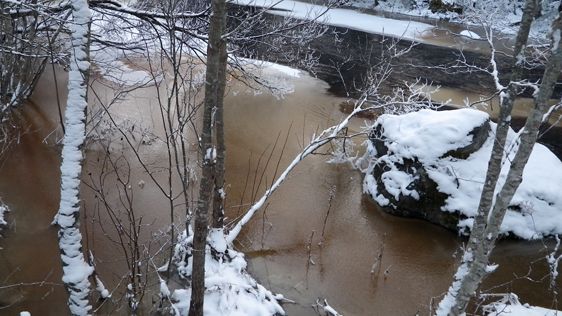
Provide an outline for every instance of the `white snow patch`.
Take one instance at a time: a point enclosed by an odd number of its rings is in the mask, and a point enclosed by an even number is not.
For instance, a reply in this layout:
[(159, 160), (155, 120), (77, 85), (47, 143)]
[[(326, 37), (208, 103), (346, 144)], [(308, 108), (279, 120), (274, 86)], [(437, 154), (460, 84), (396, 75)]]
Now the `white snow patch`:
[(161, 278), (160, 279), (160, 295), (162, 298), (166, 298), (170, 297), (171, 292), (167, 285), (165, 280)]
[(207, 148), (206, 153), (204, 159), (207, 161), (212, 161), (212, 162), (216, 161), (216, 148), (214, 147), (209, 147), (211, 148)]
[(468, 30), (464, 30), (460, 32), (460, 34), (461, 36), (468, 37), (468, 38), (478, 40), (482, 38), (477, 34), (474, 32)]
[(556, 310), (535, 306), (531, 306), (528, 304), (521, 304), (518, 299), (517, 294), (509, 293), (502, 299), (498, 301), (485, 306), (484, 309), (485, 315), (490, 316), (558, 316), (562, 316), (562, 311)]
[(284, 65), (276, 63), (260, 60), (247, 58), (237, 57), (242, 62), (244, 66), (250, 67), (250, 69), (255, 66), (255, 69), (264, 70), (271, 70), (281, 74), (283, 74), (289, 77), (297, 78), (301, 77), (301, 70)]
[(353, 10), (336, 8), (327, 10), (325, 6), (310, 4), (297, 1), (285, 0), (234, 0), (233, 2), (241, 5), (245, 5), (268, 8), (268, 12), (274, 14), (284, 16), (288, 16), (300, 19), (312, 20), (316, 19), (321, 23), (333, 26), (344, 27), (351, 29), (377, 34), (382, 34), (394, 37), (412, 40), (418, 40), (423, 32), (428, 31), (434, 27), (429, 24), (412, 21), (406, 21), (391, 19), (359, 12)]
[(455, 297), (457, 296), (464, 278), (469, 272), (469, 265), (473, 259), (473, 255), (471, 251), (467, 251), (463, 253), (462, 263), (457, 270), (454, 276), (453, 282), (449, 288), (447, 293), (441, 301), (436, 312), (435, 316), (448, 316), (455, 303)]
[[(212, 229), (207, 240), (205, 267), (205, 283), (206, 287), (204, 303), (204, 315), (209, 316), (277, 315), (286, 315), (278, 301), (283, 299), (283, 295), (275, 295), (254, 280), (246, 271), (247, 263), (243, 254), (227, 247), (225, 236), (222, 229)], [(192, 269), (192, 236), (187, 237), (185, 230), (176, 246), (174, 261), (177, 267), (179, 275), (184, 278), (190, 277)], [(191, 289), (175, 289), (170, 298), (173, 303), (173, 309), (181, 315), (187, 315), (191, 297)]]
[(5, 213), (6, 213), (10, 211), (7, 205), (3, 203), (0, 200), (0, 226), (8, 225), (7, 224), (7, 222), (5, 220)]
[(111, 295), (99, 277), (96, 275), (95, 277), (96, 289), (100, 295), (101, 298), (105, 299), (111, 297)]

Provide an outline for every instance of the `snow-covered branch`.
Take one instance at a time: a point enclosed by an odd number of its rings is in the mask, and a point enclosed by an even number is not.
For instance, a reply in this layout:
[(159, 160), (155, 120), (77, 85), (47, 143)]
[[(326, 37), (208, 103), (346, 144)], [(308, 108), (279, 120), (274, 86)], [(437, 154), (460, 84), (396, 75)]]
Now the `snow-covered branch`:
[(351, 119), (357, 114), (366, 110), (361, 107), (365, 101), (363, 100), (357, 104), (351, 113), (338, 124), (330, 127), (321, 132), (319, 136), (313, 137), (312, 141), (299, 153), (297, 155), (278, 178), (256, 203), (255, 202), (237, 224), (231, 229), (226, 238), (226, 239), (229, 244), (233, 242), (239, 234), (243, 226), (248, 223), (257, 211), (261, 208), (272, 193), (279, 188), (281, 184), (285, 181), (289, 173), (305, 158), (335, 138), (337, 138), (339, 134), (348, 124)]

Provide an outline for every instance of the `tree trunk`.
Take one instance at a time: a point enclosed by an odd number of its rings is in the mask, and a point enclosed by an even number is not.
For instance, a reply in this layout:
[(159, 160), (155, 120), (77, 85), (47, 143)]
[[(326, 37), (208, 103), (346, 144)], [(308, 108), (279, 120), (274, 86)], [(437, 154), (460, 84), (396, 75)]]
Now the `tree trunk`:
[(79, 191), (83, 157), (82, 149), (84, 145), (88, 82), (89, 60), (89, 33), (90, 11), (86, 0), (75, 0), (71, 1), (73, 20), (70, 25), (72, 46), (68, 84), (68, 99), (65, 114), (65, 124), (67, 132), (64, 137), (62, 153), (61, 176), (61, 197), (60, 206), (54, 222), (59, 226), (59, 245), (63, 269), (63, 275), (62, 279), (69, 294), (68, 304), (72, 315), (87, 315), (91, 308), (88, 297), (90, 288), (89, 278), (93, 271), (92, 267), (85, 261), (81, 246), (82, 237), (79, 228), (79, 214), (80, 208)]
[(201, 142), (201, 147), (203, 159), (203, 167), (199, 193), (199, 199), (194, 221), (193, 257), (192, 278), (192, 293), (189, 316), (203, 316), (203, 310), (205, 287), (205, 256), (206, 240), (208, 232), (210, 204), (214, 185), (214, 167), (216, 159), (216, 149), (213, 145), (212, 132), (212, 116), (219, 106), (219, 101), (222, 102), (222, 97), (219, 97), (221, 53), (222, 39), (225, 17), (225, 0), (213, 0), (207, 51), (207, 61), (204, 108), (203, 127)]
[[(212, 223), (212, 227), (216, 229), (222, 229), (224, 225), (224, 220), (225, 184), (225, 158), (226, 152), (224, 134), (224, 120), (223, 116), (224, 110), (224, 97), (226, 84), (227, 50), (226, 39), (222, 38), (219, 47), (219, 62), (217, 78), (217, 100), (214, 118), (214, 122), (216, 134), (215, 135), (217, 147), (217, 151), (215, 169), (215, 183), (213, 209)], [(221, 34), (225, 34), (226, 22), (226, 9), (225, 0), (217, 1), (216, 14), (222, 17), (221, 22)]]
[[(457, 278), (451, 287), (445, 299), (441, 303), (437, 315), (460, 315), (464, 314), (469, 301), (482, 281), (488, 274), (487, 268), (490, 255), (495, 245), (508, 206), (522, 180), (523, 171), (535, 144), (543, 117), (548, 110), (547, 102), (552, 94), (562, 66), (562, 50), (559, 44), (561, 31), (562, 20), (559, 16), (553, 24), (553, 30), (552, 53), (546, 66), (539, 90), (535, 98), (535, 107), (530, 113), (524, 127), (520, 132), (520, 143), (514, 158), (510, 166), (507, 177), (501, 189), (496, 196), (495, 203), (488, 206), (492, 208), (491, 213), (484, 216), (484, 222), (478, 236), (472, 237), (475, 231), (472, 232), (470, 242), (462, 264), (457, 273)], [(455, 287), (456, 293), (451, 292)]]

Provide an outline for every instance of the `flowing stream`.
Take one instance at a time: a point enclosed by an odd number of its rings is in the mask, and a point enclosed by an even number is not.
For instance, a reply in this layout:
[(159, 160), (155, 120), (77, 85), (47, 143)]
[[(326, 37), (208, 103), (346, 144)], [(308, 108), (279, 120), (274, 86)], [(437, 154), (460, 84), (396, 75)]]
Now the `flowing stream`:
[[(362, 174), (345, 164), (328, 164), (326, 155), (320, 153), (304, 160), (244, 230), (235, 244), (249, 259), (249, 272), (266, 287), (295, 302), (284, 305), (289, 315), (317, 315), (311, 306), (319, 299), (325, 299), (343, 315), (403, 315), (428, 314), (432, 298), (445, 292), (451, 280), (464, 239), (454, 233), (420, 220), (400, 218), (385, 214), (379, 207), (362, 195)], [(58, 120), (56, 96), (51, 75), (48, 71), (37, 88), (31, 103), (18, 112), (17, 119), (23, 131), (2, 158), (0, 166), (0, 195), (12, 210), (8, 215), (9, 226), (2, 231), (0, 242), (0, 315), (12, 315), (27, 309), (35, 315), (62, 315), (66, 313), (66, 296), (60, 281), (60, 262), (55, 228), (50, 225), (58, 206), (60, 149), (53, 141)], [(230, 85), (225, 107), (227, 154), (227, 214), (230, 220), (237, 218), (271, 183), (315, 132), (333, 124), (343, 117), (338, 107), (344, 100), (328, 93), (326, 83), (301, 73), (299, 78), (278, 74), (294, 86), (294, 92), (279, 99), (266, 92), (258, 94), (241, 84)], [(544, 260), (545, 246), (542, 242), (501, 241), (495, 251), (493, 261), (501, 266), (483, 285), (484, 290), (496, 287), (493, 292), (516, 291), (523, 302), (550, 307), (553, 298), (548, 291), (547, 267)], [(110, 289), (122, 282), (126, 267), (122, 253), (113, 239), (113, 227), (100, 225), (108, 222), (107, 215), (100, 214), (96, 194), (84, 185), (85, 216), (82, 221), (87, 238), (85, 245), (95, 254), (99, 273)], [(144, 242), (161, 238), (170, 222), (161, 194), (148, 180), (141, 169), (132, 169), (131, 178), (135, 209), (147, 225), (141, 238)], [(153, 110), (156, 91), (152, 86), (133, 92), (128, 100), (115, 110), (121, 117), (142, 122), (158, 131), (158, 113)], [(103, 150), (92, 148), (87, 151), (84, 175), (86, 183), (99, 169)], [(162, 169), (163, 146), (148, 143), (143, 152), (154, 161), (150, 170)], [(351, 122), (350, 130), (359, 131), (366, 121), (359, 117)], [(114, 307), (99, 313), (127, 314), (127, 309)], [(110, 199), (118, 199), (118, 189), (108, 188)], [(112, 90), (97, 83), (101, 91), (109, 95)], [(148, 232), (161, 232), (158, 238)], [(154, 249), (161, 245), (155, 241)], [(117, 144), (120, 136), (114, 135)]]

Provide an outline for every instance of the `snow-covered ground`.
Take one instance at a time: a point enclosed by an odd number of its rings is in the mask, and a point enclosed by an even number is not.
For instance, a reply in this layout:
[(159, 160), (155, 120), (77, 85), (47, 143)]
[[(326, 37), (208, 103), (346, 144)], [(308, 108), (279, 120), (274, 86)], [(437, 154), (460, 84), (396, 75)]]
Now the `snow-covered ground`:
[(505, 295), (505, 297), (498, 301), (485, 306), (484, 310), (487, 316), (562, 316), (562, 311), (544, 308), (543, 307), (531, 306), (528, 304), (523, 304), (519, 302), (517, 295), (510, 293)]
[(334, 8), (329, 10), (324, 6), (289, 0), (235, 0), (232, 2), (242, 5), (248, 5), (267, 8), (269, 13), (301, 19), (312, 20), (316, 19), (320, 23), (357, 30), (369, 33), (382, 34), (398, 38), (402, 38), (410, 40), (420, 40), (422, 33), (430, 30), (435, 27), (430, 24), (412, 21), (405, 21), (386, 18), (369, 14), (362, 13), (354, 10)]
[[(234, 250), (228, 246), (222, 230), (212, 230), (209, 235), (206, 249), (205, 270), (205, 283), (206, 287), (204, 305), (204, 314), (210, 316), (279, 315), (286, 314), (278, 303), (284, 299), (282, 295), (275, 295), (254, 280), (246, 271), (247, 263), (243, 254)], [(191, 252), (192, 236), (188, 237), (185, 232), (176, 247), (175, 260), (179, 275), (184, 278), (189, 278), (192, 270), (192, 259)], [(188, 315), (191, 293), (191, 289), (175, 289), (170, 297), (173, 304), (173, 308), (178, 315)]]
[[(364, 191), (370, 194), (380, 205), (387, 206), (391, 202), (378, 191), (376, 181), (371, 173), (375, 164), (384, 162), (393, 169), (389, 170), (382, 174), (385, 189), (397, 199), (401, 196), (410, 196), (418, 200), (421, 193), (411, 189), (410, 185), (414, 180), (413, 175), (394, 168), (396, 164), (401, 164), (406, 158), (415, 159), (421, 162), (430, 177), (437, 185), (439, 191), (448, 195), (442, 208), (442, 212), (458, 212), (468, 218), (459, 222), (458, 227), (460, 231), (467, 231), (471, 227), (477, 210), (493, 142), (493, 137), (496, 126), (493, 122), (488, 138), (480, 149), (473, 153), (466, 159), (459, 159), (443, 155), (451, 150), (468, 145), (472, 140), (472, 135), (468, 135), (471, 130), (485, 122), (489, 117), (487, 113), (471, 109), (441, 111), (423, 110), (402, 115), (382, 115), (374, 124), (382, 126), (382, 136), (389, 151), (372, 162), (365, 174)], [(552, 234), (562, 234), (562, 163), (551, 151), (541, 144), (536, 144), (523, 174), (523, 180), (512, 201), (501, 227), (501, 233), (512, 233), (520, 238), (533, 239)], [(499, 183), (503, 183), (507, 175), (509, 163), (504, 163)], [(513, 144), (518, 135), (511, 129), (508, 136), (508, 144)], [(368, 141), (368, 152), (372, 155), (376, 155), (376, 148)], [(510, 159), (515, 154), (511, 145)]]

